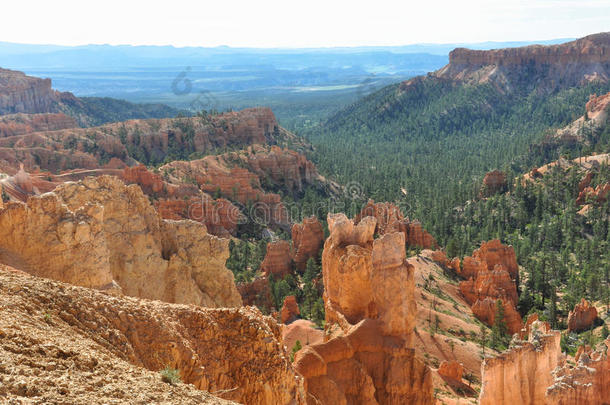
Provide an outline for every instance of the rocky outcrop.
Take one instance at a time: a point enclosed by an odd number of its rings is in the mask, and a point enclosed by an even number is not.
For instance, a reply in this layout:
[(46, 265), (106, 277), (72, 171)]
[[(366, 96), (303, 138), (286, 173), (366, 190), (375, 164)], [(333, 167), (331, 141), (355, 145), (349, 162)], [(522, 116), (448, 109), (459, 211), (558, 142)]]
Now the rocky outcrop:
[(574, 308), (569, 314), (568, 319), (568, 331), (575, 332), (580, 332), (589, 329), (594, 323), (597, 318), (597, 309), (586, 300), (583, 297), (580, 302)]
[(137, 186), (127, 186), (116, 178), (103, 176), (98, 178), (88, 178), (76, 183), (66, 183), (56, 188), (54, 192), (30, 198), (27, 204), (11, 203), (0, 212), (0, 250), (3, 262), (33, 274), (92, 288), (112, 289), (128, 295), (165, 301), (214, 307), (238, 306), (242, 303), (233, 280), (233, 276), (224, 264), (229, 255), (227, 240), (208, 235), (204, 226), (192, 221), (165, 221), (160, 218), (147, 198)]
[(462, 379), (464, 368), (459, 362), (455, 361), (443, 361), (440, 365), (438, 369), (438, 374), (444, 379), (460, 382), (462, 381)]
[(41, 79), (25, 75), (24, 73), (0, 68), (0, 115), (6, 114), (23, 113), (41, 113), (56, 112), (56, 104), (59, 99), (58, 93), (51, 88), (51, 79)]
[[(124, 297), (114, 297), (92, 290), (29, 276), (20, 272), (0, 270), (0, 306), (3, 310), (0, 319), (0, 380), (0, 396), (11, 395), (23, 400), (47, 403), (61, 402), (94, 403), (107, 401), (121, 403), (154, 402), (181, 403), (224, 403), (194, 389), (213, 392), (216, 396), (241, 403), (268, 405), (301, 403), (300, 379), (292, 369), (282, 343), (280, 326), (271, 318), (264, 316), (255, 308), (211, 309)], [(161, 380), (158, 371), (167, 366), (177, 369), (182, 382), (193, 385), (178, 384), (173, 388)], [(64, 378), (67, 369), (71, 378)]]
[[(138, 162), (149, 164), (159, 164), (165, 161), (169, 154), (187, 157), (193, 154), (204, 154), (219, 148), (272, 144), (288, 137), (296, 137), (279, 127), (271, 110), (267, 108), (252, 108), (205, 117), (135, 120), (113, 123), (90, 128), (73, 128), (32, 132), (0, 139), (0, 160), (24, 162), (28, 171), (37, 168), (54, 172), (77, 167), (91, 169), (102, 167), (111, 158), (119, 160), (130, 166)], [(268, 168), (277, 175), (286, 175), (289, 184), (298, 189), (297, 181), (305, 182), (313, 176), (318, 176), (313, 165), (297, 152), (269, 153), (269, 158), (261, 162), (257, 167)], [(295, 169), (289, 166), (298, 163)]]
[(74, 119), (62, 113), (50, 114), (17, 114), (0, 116), (0, 138), (16, 136), (42, 131), (52, 131), (78, 127)]
[(471, 306), (473, 312), (477, 318), (488, 325), (493, 325), (496, 309), (496, 301), (501, 299), (505, 314), (505, 320), (508, 329), (511, 334), (520, 332), (522, 327), (522, 320), (516, 309), (518, 298), (517, 290), (518, 274), (518, 266), (514, 250), (511, 246), (503, 245), (498, 239), (487, 242), (483, 242), (480, 248), (475, 250), (472, 256), (463, 258), (462, 265), (456, 267), (457, 274), (467, 279), (459, 283), (459, 288), (465, 299)]
[(554, 383), (547, 389), (546, 398), (546, 404), (551, 405), (601, 405), (606, 404), (610, 395), (610, 339), (606, 339), (594, 352), (589, 348), (582, 350), (575, 366), (566, 365), (553, 371)]
[(380, 203), (375, 203), (370, 199), (359, 215), (354, 218), (354, 221), (357, 225), (361, 219), (367, 216), (376, 217), (377, 223), (375, 232), (381, 235), (393, 232), (401, 232), (405, 234), (405, 241), (408, 246), (418, 247), (428, 249), (438, 247), (435, 239), (426, 231), (425, 231), (420, 223), (416, 221), (412, 221), (404, 217), (399, 207), (391, 203), (386, 202)]
[[(514, 280), (518, 279), (518, 266), (516, 257), (513, 246), (503, 244), (497, 239), (481, 243), (481, 247), (473, 252), (471, 259), (485, 264), (488, 270), (494, 270), (497, 265), (501, 265), (509, 274), (512, 279)], [(462, 276), (467, 277), (477, 275), (467, 269), (466, 258), (464, 258), (464, 272)]]
[(599, 184), (596, 188), (590, 187), (585, 187), (579, 194), (576, 200), (576, 205), (583, 205), (590, 201), (599, 204), (605, 203), (610, 195), (610, 183), (603, 184)]
[(280, 313), (280, 322), (283, 324), (288, 324), (294, 321), (299, 317), (300, 313), (296, 298), (293, 294), (289, 296), (285, 297)]
[(528, 319), (529, 329), (527, 341), (514, 341), (516, 346), (494, 358), (486, 358), (483, 367), (483, 382), (479, 400), (480, 405), (492, 404), (559, 405), (604, 405), (610, 396), (610, 361), (608, 357), (610, 345), (610, 338), (593, 352), (590, 347), (580, 348), (574, 365), (570, 362), (566, 362), (560, 347), (561, 332), (550, 330), (548, 324), (534, 320), (531, 324)]
[(498, 170), (493, 171), (489, 172), (484, 176), (482, 188), (480, 193), (482, 197), (489, 197), (495, 194), (503, 192), (507, 189), (507, 185), (506, 176), (503, 172)]
[(242, 298), (243, 304), (245, 306), (255, 306), (264, 310), (268, 313), (272, 310), (274, 306), (268, 279), (265, 277), (258, 277), (250, 282), (238, 283), (237, 288)]
[(532, 405), (546, 404), (546, 391), (553, 383), (552, 373), (555, 368), (563, 364), (563, 357), (560, 347), (560, 333), (556, 331), (551, 331), (538, 322), (534, 322), (527, 341), (518, 342), (516, 347), (493, 358), (486, 358), (483, 364), (482, 387), (479, 399), (479, 405), (511, 405), (515, 404)]
[(497, 265), (491, 272), (485, 269), (478, 273), (476, 278), (470, 278), (466, 281), (460, 282), (459, 287), (467, 302), (472, 304), (478, 300), (482, 300), (488, 297), (493, 298), (502, 298), (515, 303), (518, 301), (517, 289), (514, 280), (511, 279), (509, 274), (501, 265)]
[(283, 240), (279, 240), (274, 242), (269, 242), (267, 245), (265, 258), (261, 264), (261, 271), (267, 276), (272, 275), (276, 278), (283, 278), (293, 272), (290, 242)]
[[(537, 45), (515, 48), (488, 50), (473, 50), (458, 48), (449, 53), (449, 64), (430, 75), (437, 78), (472, 83), (490, 83), (505, 92), (512, 92), (522, 87), (530, 88), (535, 85), (539, 90), (547, 91), (574, 86), (594, 81), (608, 81), (610, 77), (610, 33), (600, 33), (562, 44), (545, 46)], [(535, 84), (531, 77), (536, 77)]]
[(167, 173), (173, 183), (188, 182), (194, 182), (203, 192), (215, 195), (220, 194), (227, 199), (251, 208), (246, 214), (259, 223), (270, 224), (289, 224), (288, 213), (278, 194), (268, 193), (263, 190), (260, 178), (254, 173), (245, 168), (236, 166), (227, 162), (226, 157), (220, 156), (209, 156), (200, 160), (188, 161), (176, 161), (161, 167), (161, 171)]
[(292, 226), (292, 237), (293, 249), (292, 253), (293, 259), (297, 268), (302, 271), (305, 270), (306, 264), (309, 258), (315, 258), (318, 254), (321, 247), (324, 241), (324, 232), (322, 226), (316, 217), (312, 216), (313, 217), (304, 218), (301, 224), (297, 223)]
[(326, 314), (327, 342), (320, 344), (312, 345), (299, 352), (295, 361), (296, 370), (304, 376), (308, 403), (335, 404), (433, 404), (431, 374), (429, 369), (415, 357), (412, 341), (416, 310), (413, 271), (405, 259), (405, 236), (402, 232), (386, 233), (378, 239), (372, 239), (378, 222), (373, 216), (362, 217), (356, 224), (341, 214), (329, 215), (328, 220), (330, 235), (324, 244), (323, 259), (324, 298)]
[[(486, 297), (486, 298), (477, 300), (472, 304), (471, 309), (474, 315), (482, 322), (489, 326), (493, 326), (497, 309), (497, 298)], [(520, 332), (522, 328), (522, 320), (520, 314), (517, 312), (515, 304), (511, 301), (500, 298), (504, 312), (504, 320), (507, 330), (510, 334), (514, 334)]]
[(253, 147), (249, 148), (246, 158), (246, 162), (249, 169), (255, 173), (261, 178), (268, 177), (273, 183), (282, 185), (285, 190), (292, 193), (298, 193), (302, 192), (305, 186), (313, 184), (318, 181), (320, 177), (314, 164), (310, 161), (304, 155), (289, 149), (284, 149), (277, 146), (272, 146), (268, 149)]

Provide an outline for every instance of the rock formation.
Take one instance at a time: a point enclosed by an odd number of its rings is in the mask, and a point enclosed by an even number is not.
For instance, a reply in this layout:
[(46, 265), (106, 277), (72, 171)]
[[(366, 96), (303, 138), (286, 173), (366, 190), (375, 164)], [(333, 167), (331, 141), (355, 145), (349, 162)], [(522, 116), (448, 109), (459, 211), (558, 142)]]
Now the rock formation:
[[(594, 81), (607, 82), (610, 77), (610, 33), (599, 33), (566, 43), (546, 46), (540, 45), (490, 50), (473, 50), (458, 48), (450, 52), (448, 65), (430, 75), (435, 78), (473, 83), (490, 83), (504, 92), (513, 92), (524, 86), (529, 89), (532, 85), (531, 79), (535, 74), (537, 89), (547, 91), (574, 86)], [(404, 82), (403, 88), (408, 87), (409, 82)]]
[(58, 93), (51, 88), (51, 79), (41, 79), (25, 75), (24, 73), (0, 68), (0, 115), (18, 113), (45, 113), (57, 111), (55, 105), (59, 98)]
[(372, 239), (378, 222), (373, 216), (362, 217), (356, 224), (341, 214), (329, 215), (328, 220), (330, 235), (324, 244), (323, 261), (324, 297), (326, 313), (327, 342), (320, 344), (312, 345), (299, 352), (295, 361), (295, 368), (304, 376), (308, 403), (335, 404), (433, 404), (431, 374), (429, 369), (415, 357), (412, 347), (413, 329), (416, 311), (413, 272), (405, 260), (405, 236), (402, 232), (386, 233), (378, 239)]
[(554, 382), (552, 386), (548, 387), (546, 394), (546, 405), (602, 405), (607, 403), (610, 396), (610, 339), (606, 339), (594, 352), (589, 347), (581, 353), (575, 366), (566, 365), (553, 371)]
[(241, 300), (234, 283), (232, 274), (224, 265), (229, 254), (228, 241), (208, 235), (203, 225), (190, 221), (165, 221), (160, 218), (146, 197), (137, 186), (127, 186), (116, 178), (104, 176), (97, 178), (88, 178), (77, 183), (66, 183), (56, 188), (54, 192), (30, 198), (27, 204), (10, 203), (0, 213), (0, 261), (36, 275), (55, 279), (82, 286), (120, 291), (128, 295), (172, 302), (216, 307), (241, 305)]
[(479, 272), (475, 278), (470, 277), (467, 281), (460, 282), (459, 287), (467, 302), (472, 304), (478, 300), (482, 300), (488, 297), (493, 298), (503, 298), (517, 304), (518, 298), (515, 282), (510, 277), (509, 273), (505, 270), (502, 265), (497, 265), (491, 272), (486, 269)]
[(268, 276), (272, 275), (276, 278), (283, 278), (293, 272), (292, 259), (290, 252), (291, 248), (289, 242), (284, 240), (280, 240), (273, 242), (268, 242), (266, 250), (266, 254), (260, 268), (263, 273)]
[(489, 197), (495, 194), (505, 191), (507, 188), (506, 176), (503, 172), (498, 170), (493, 170), (495, 171), (488, 172), (483, 179), (483, 183), (481, 191), (481, 196), (485, 197)]
[(269, 313), (274, 306), (268, 279), (265, 277), (258, 277), (250, 282), (237, 284), (237, 288), (242, 298), (243, 304), (245, 306), (256, 306), (265, 310)]
[(486, 358), (483, 367), (483, 382), (479, 400), (480, 405), (495, 404), (554, 405), (604, 405), (610, 396), (610, 361), (609, 357), (610, 339), (603, 343), (594, 351), (589, 348), (580, 348), (576, 358), (576, 365), (566, 362), (560, 347), (560, 331), (550, 331), (548, 324), (534, 320), (530, 323), (528, 318), (529, 333), (526, 341), (515, 341), (515, 347), (494, 358)]
[(440, 365), (438, 369), (438, 374), (445, 379), (448, 379), (454, 381), (461, 382), (464, 369), (460, 363), (456, 361), (443, 361)]
[(53, 131), (74, 128), (78, 126), (75, 120), (62, 113), (56, 113), (54, 114), (17, 114), (0, 116), (0, 138), (16, 136), (42, 131)]
[(293, 259), (297, 268), (302, 271), (305, 270), (306, 264), (309, 258), (315, 258), (317, 255), (324, 241), (324, 232), (322, 226), (316, 217), (312, 216), (303, 220), (302, 224), (294, 224), (292, 227)]
[(474, 315), (482, 322), (489, 326), (493, 325), (495, 321), (495, 317), (497, 306), (497, 300), (499, 299), (502, 303), (504, 311), (504, 322), (506, 323), (507, 329), (510, 334), (514, 334), (520, 332), (522, 328), (522, 320), (520, 315), (517, 311), (516, 306), (513, 302), (502, 298), (493, 298), (487, 297), (483, 299), (479, 299), (472, 304), (471, 309)]
[(583, 297), (580, 302), (575, 306), (573, 311), (570, 311), (568, 318), (568, 331), (579, 332), (589, 329), (594, 323), (597, 318), (597, 309), (586, 300)]
[(487, 242), (483, 242), (480, 248), (474, 251), (472, 256), (463, 259), (461, 268), (457, 266), (459, 276), (468, 279), (459, 283), (460, 290), (477, 318), (488, 325), (493, 325), (496, 309), (496, 301), (501, 299), (505, 312), (505, 320), (508, 329), (511, 334), (520, 332), (522, 327), (522, 320), (516, 309), (518, 298), (517, 292), (518, 272), (518, 266), (514, 249), (510, 246), (503, 245), (498, 239)]
[(610, 183), (603, 184), (599, 184), (596, 188), (590, 187), (585, 187), (579, 194), (576, 200), (576, 205), (583, 205), (591, 200), (596, 203), (601, 204), (607, 201), (607, 200), (610, 195)]
[(272, 182), (282, 185), (285, 190), (292, 193), (302, 192), (305, 186), (313, 184), (320, 178), (315, 165), (304, 156), (304, 155), (289, 149), (284, 149), (277, 146), (271, 146), (270, 150), (254, 147), (249, 148), (246, 158), (248, 168), (262, 178), (267, 176)]
[[(488, 270), (494, 270), (497, 265), (502, 265), (509, 274), (513, 280), (518, 279), (518, 266), (516, 257), (513, 246), (504, 245), (497, 239), (486, 242), (482, 242), (480, 248), (475, 250), (471, 258), (481, 263), (485, 263)], [(467, 268), (466, 261), (467, 258), (464, 258), (464, 272), (462, 276), (467, 277), (475, 275), (477, 273), (470, 273)]]
[(299, 308), (296, 299), (294, 295), (289, 296), (285, 297), (280, 313), (280, 320), (282, 324), (288, 324), (296, 320), (300, 314)]
[(436, 248), (437, 244), (434, 238), (426, 231), (425, 231), (420, 223), (416, 221), (411, 221), (403, 215), (399, 207), (391, 203), (386, 202), (382, 203), (375, 203), (370, 199), (359, 215), (354, 218), (354, 221), (357, 225), (361, 219), (367, 216), (371, 216), (377, 219), (377, 224), (375, 232), (381, 235), (393, 232), (401, 232), (405, 234), (405, 241), (408, 246), (414, 246), (426, 249)]
[(519, 343), (516, 347), (493, 358), (486, 358), (483, 365), (482, 387), (479, 399), (479, 405), (512, 405), (516, 404), (531, 405), (538, 405), (545, 404), (546, 391), (553, 383), (552, 371), (557, 367), (563, 364), (563, 357), (560, 347), (560, 333), (556, 331), (550, 331), (538, 322), (534, 322), (527, 341)]
[[(0, 270), (0, 306), (3, 310), (0, 320), (0, 396), (8, 395), (35, 402), (83, 402), (97, 403), (108, 397), (109, 402), (125, 403), (148, 402), (194, 403), (198, 400), (207, 403), (224, 403), (203, 392), (196, 392), (194, 388), (211, 392), (220, 397), (242, 403), (268, 405), (301, 403), (300, 378), (294, 373), (282, 344), (280, 327), (272, 318), (263, 316), (256, 308), (211, 309), (124, 297), (113, 297), (93, 290), (28, 276), (22, 272)], [(183, 382), (194, 386), (179, 384), (174, 389), (162, 382), (158, 371), (167, 366), (177, 369)], [(71, 378), (64, 378), (68, 369)]]

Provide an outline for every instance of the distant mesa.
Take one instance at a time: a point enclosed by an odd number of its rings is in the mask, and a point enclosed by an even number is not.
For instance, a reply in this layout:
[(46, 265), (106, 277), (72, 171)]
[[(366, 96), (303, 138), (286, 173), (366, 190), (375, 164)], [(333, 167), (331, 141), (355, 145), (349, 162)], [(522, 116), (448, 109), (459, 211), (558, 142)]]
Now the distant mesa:
[[(536, 89), (541, 93), (579, 85), (595, 81), (606, 82), (610, 79), (610, 31), (587, 36), (577, 40), (557, 45), (534, 45), (522, 47), (490, 50), (473, 50), (462, 48), (455, 49), (449, 53), (449, 65), (429, 74), (427, 78), (446, 80), (475, 84), (490, 84), (505, 94), (525, 89)], [(415, 86), (423, 78), (415, 78), (402, 83), (401, 90), (405, 91), (410, 87)]]

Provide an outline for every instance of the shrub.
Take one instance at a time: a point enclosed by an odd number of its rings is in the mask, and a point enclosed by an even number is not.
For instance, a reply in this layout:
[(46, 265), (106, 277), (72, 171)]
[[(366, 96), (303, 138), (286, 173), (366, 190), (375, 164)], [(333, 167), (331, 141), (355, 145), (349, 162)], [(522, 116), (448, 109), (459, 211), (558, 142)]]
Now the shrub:
[(174, 385), (180, 382), (182, 382), (179, 371), (178, 369), (171, 368), (168, 364), (165, 368), (160, 371), (160, 373), (162, 381), (167, 383), (171, 385)]

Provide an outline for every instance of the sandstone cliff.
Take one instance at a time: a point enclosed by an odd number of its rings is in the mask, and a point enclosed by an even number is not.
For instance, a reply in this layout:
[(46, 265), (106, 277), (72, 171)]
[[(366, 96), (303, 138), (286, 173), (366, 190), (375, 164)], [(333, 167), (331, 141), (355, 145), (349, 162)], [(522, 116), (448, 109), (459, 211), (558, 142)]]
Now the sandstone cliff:
[[(536, 87), (542, 91), (549, 91), (594, 81), (608, 81), (610, 77), (610, 33), (599, 33), (573, 41), (557, 45), (544, 46), (540, 45), (482, 51), (457, 48), (449, 53), (449, 64), (430, 75), (436, 78), (471, 83), (490, 83), (504, 92), (512, 92), (522, 88), (530, 89)], [(531, 77), (537, 77), (534, 82)]]
[(137, 186), (126, 186), (116, 178), (104, 176), (97, 178), (88, 178), (77, 183), (66, 183), (56, 188), (54, 192), (30, 198), (27, 204), (10, 203), (0, 213), (0, 261), (33, 274), (88, 287), (119, 291), (132, 296), (207, 306), (240, 306), (241, 300), (233, 281), (233, 274), (223, 266), (229, 254), (228, 241), (207, 234), (205, 227), (192, 221), (165, 221), (160, 218), (146, 197)]
[(299, 352), (295, 361), (296, 369), (304, 376), (308, 403), (337, 404), (429, 404), (433, 403), (431, 371), (416, 358), (412, 345), (416, 308), (414, 293), (413, 271), (405, 259), (405, 236), (401, 232), (387, 233), (374, 241), (373, 237), (377, 223), (375, 217), (364, 217), (356, 224), (341, 214), (328, 216), (330, 235), (325, 243), (323, 255), (323, 275), (325, 290), (326, 327), (329, 334), (325, 343), (312, 345)]
[(610, 338), (598, 346), (597, 350), (593, 351), (589, 348), (580, 355), (575, 366), (566, 365), (553, 371), (554, 380), (553, 385), (548, 388), (546, 394), (546, 405), (602, 405), (607, 403), (610, 396)]
[(516, 404), (531, 405), (538, 405), (545, 404), (546, 389), (553, 384), (552, 370), (563, 364), (563, 356), (560, 349), (560, 333), (556, 331), (549, 331), (540, 322), (534, 322), (527, 342), (520, 342), (518, 346), (494, 358), (486, 358), (483, 365), (482, 387), (479, 399), (479, 405), (512, 405)]
[[(0, 269), (0, 382), (0, 396), (30, 402), (53, 403), (57, 402), (84, 403), (114, 402), (119, 403), (228, 403), (196, 389), (213, 392), (215, 396), (242, 403), (268, 405), (301, 403), (300, 380), (290, 365), (281, 342), (281, 332), (277, 323), (254, 308), (211, 309), (124, 297), (113, 297), (93, 290), (41, 279), (19, 272)], [(171, 386), (163, 382), (157, 372), (167, 366), (177, 369), (184, 384)], [(68, 371), (71, 378), (64, 378)]]
[(57, 112), (56, 104), (59, 99), (58, 93), (51, 88), (51, 79), (41, 79), (25, 75), (24, 73), (0, 68), (0, 115), (18, 113), (40, 113)]
[(479, 399), (481, 405), (492, 404), (557, 405), (601, 405), (606, 404), (610, 395), (609, 385), (610, 379), (610, 362), (609, 358), (610, 338), (603, 343), (594, 351), (589, 348), (579, 350), (575, 364), (566, 361), (560, 347), (560, 331), (550, 331), (547, 323), (533, 321), (529, 326), (527, 341), (516, 341), (513, 348), (494, 358), (487, 358), (483, 365), (483, 384)]

